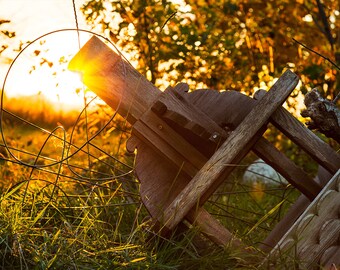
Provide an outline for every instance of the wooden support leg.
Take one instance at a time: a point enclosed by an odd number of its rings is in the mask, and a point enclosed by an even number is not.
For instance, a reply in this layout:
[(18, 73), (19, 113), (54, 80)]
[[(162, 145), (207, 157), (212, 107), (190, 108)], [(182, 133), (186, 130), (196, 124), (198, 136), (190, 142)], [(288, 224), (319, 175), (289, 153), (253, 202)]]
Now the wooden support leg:
[[(329, 171), (333, 175), (336, 173), (340, 166), (340, 155), (335, 152), (329, 145), (324, 142), (311, 131), (308, 129), (300, 122), (290, 114), (287, 110), (280, 106), (271, 116), (270, 120), (273, 124), (277, 128), (290, 139), (299, 146), (311, 156), (315, 160), (323, 167)], [(265, 95), (266, 91), (262, 90), (256, 92), (254, 99), (260, 100)]]
[(205, 234), (207, 238), (208, 238), (217, 244), (221, 246), (232, 245), (232, 246), (241, 248), (243, 245), (241, 241), (237, 238), (217, 220), (208, 213), (204, 208), (200, 207), (197, 212), (191, 211), (186, 215), (186, 219), (191, 223), (199, 227), (201, 232)]
[(265, 139), (261, 138), (254, 146), (252, 150), (261, 158), (287, 179), (291, 184), (304, 194), (311, 200), (315, 198), (321, 190), (321, 186), (305, 173), (302, 169), (298, 167), (288, 158)]

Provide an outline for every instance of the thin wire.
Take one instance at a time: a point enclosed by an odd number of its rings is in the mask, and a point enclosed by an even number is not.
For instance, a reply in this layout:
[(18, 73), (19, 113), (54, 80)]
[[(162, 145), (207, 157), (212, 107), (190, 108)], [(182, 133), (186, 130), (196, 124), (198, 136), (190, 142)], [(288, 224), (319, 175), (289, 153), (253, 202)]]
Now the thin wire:
[[(4, 95), (9, 74), (14, 65), (17, 60), (26, 49), (40, 39), (56, 33), (68, 31), (74, 31), (88, 33), (99, 37), (103, 39), (113, 46), (120, 56), (127, 64), (132, 65), (121, 53), (115, 45), (108, 39), (101, 35), (88, 30), (78, 29), (59, 29), (40, 36), (27, 45), (19, 52), (10, 65), (5, 76), (1, 93), (1, 104), (0, 121), (1, 135), (3, 142), (3, 146), (14, 160), (5, 159), (11, 162), (32, 168), (32, 172), (35, 170), (44, 171), (55, 176), (54, 186), (52, 194), (55, 192), (60, 177), (65, 177), (71, 179), (74, 181), (90, 184), (90, 185), (110, 189), (109, 183), (119, 178), (124, 181), (123, 177), (130, 175), (133, 171), (133, 168), (129, 165), (120, 161), (91, 142), (101, 132), (113, 121), (117, 113), (121, 100), (120, 100), (114, 113), (106, 123), (92, 137), (87, 139), (85, 143), (79, 147), (72, 143), (72, 135), (70, 141), (66, 141), (66, 135), (61, 138), (54, 133), (40, 127), (4, 109)], [(24, 162), (18, 158), (13, 153), (13, 151), (20, 151), (20, 149), (16, 149), (8, 145), (4, 131), (4, 119), (3, 114), (6, 113), (48, 134), (48, 139), (44, 142), (44, 146), (51, 137), (57, 138), (63, 142), (64, 148), (62, 149), (68, 148), (66, 156), (63, 153), (61, 160), (55, 160), (41, 155), (43, 147), (40, 150), (38, 155), (32, 154), (31, 155), (35, 156), (35, 162), (32, 164)], [(87, 171), (91, 174), (95, 173), (102, 176), (96, 179), (97, 181), (101, 181), (102, 184), (93, 184), (92, 179), (84, 176), (75, 172), (73, 168), (78, 167), (68, 163), (71, 157), (75, 156), (78, 152), (84, 152), (91, 156), (101, 163), (108, 167), (112, 167), (111, 172), (118, 172), (118, 174), (110, 175), (95, 171), (89, 168)], [(83, 149), (85, 145), (92, 146), (109, 157), (114, 159), (115, 161), (113, 165), (92, 155), (89, 150), (86, 153)], [(76, 177), (67, 175), (61, 172), (62, 166), (65, 161), (68, 168)], [(45, 164), (37, 164), (37, 159), (49, 159), (53, 163)], [(123, 171), (114, 165), (118, 162), (128, 168), (128, 171)], [(55, 166), (53, 165), (58, 165), (58, 172), (44, 169), (45, 168)], [(78, 121), (84, 111), (95, 98), (85, 105), (85, 107), (78, 117)], [(77, 150), (70, 155), (69, 151), (72, 146)], [(73, 125), (72, 134), (73, 134), (77, 125)], [(132, 183), (136, 184), (136, 182), (131, 180)], [(26, 194), (27, 190), (26, 188), (24, 194)], [(132, 193), (128, 192), (130, 197)], [(62, 127), (57, 127), (58, 129)]]
[[(4, 112), (33, 127), (38, 129), (43, 132), (49, 135), (51, 134), (52, 136), (53, 137), (64, 142), (64, 139), (55, 134), (32, 123), (10, 112), (3, 108), (2, 107), (3, 112)], [(109, 157), (113, 159), (117, 162), (131, 169), (133, 169), (133, 167), (127, 164), (120, 161), (120, 160), (106, 152), (97, 146), (90, 142), (89, 143), (90, 145), (95, 148), (99, 151), (105, 154)], [(12, 150), (33, 156), (35, 156), (35, 154), (8, 146), (0, 144), (0, 146), (4, 147), (7, 151)], [(72, 141), (67, 141), (66, 139), (65, 143), (72, 146), (78, 151), (87, 153), (79, 147), (72, 143)], [(58, 162), (54, 159), (49, 158), (47, 157), (41, 156), (39, 157), (48, 160), (53, 161), (57, 162), (52, 164), (51, 163), (46, 166), (52, 166), (57, 164)], [(113, 166), (108, 163), (102, 160), (96, 159), (107, 166)], [(90, 153), (89, 155), (94, 158), (96, 157)], [(69, 158), (73, 156), (74, 155), (68, 155)]]
[[(68, 155), (63, 159), (58, 162), (46, 165), (34, 164), (27, 163), (20, 160), (10, 151), (5, 137), (3, 125), (4, 124), (3, 120), (4, 106), (4, 96), (6, 85), (7, 80), (10, 72), (17, 60), (26, 49), (34, 43), (40, 39), (49, 35), (54, 34), (59, 32), (72, 31), (79, 31), (92, 34), (99, 37), (103, 38), (116, 48), (122, 58), (126, 59), (120, 52), (112, 42), (103, 36), (99, 34), (95, 33), (91, 31), (80, 29), (60, 29), (45, 34), (37, 38), (23, 48), (14, 59), (11, 64), (5, 76), (1, 93), (1, 101), (0, 105), (1, 109), (0, 115), (0, 123), (1, 133), (2, 139), (6, 149), (13, 159), (17, 160), (19, 163), (28, 167), (34, 167), (38, 168), (56, 165), (60, 162), (65, 161), (74, 156), (81, 150), (109, 125), (110, 122), (116, 117), (118, 108), (120, 107), (121, 101), (120, 100), (114, 113), (109, 121), (86, 142), (81, 146), (73, 153), (70, 155)], [(89, 105), (96, 97), (86, 104), (85, 109), (84, 107), (83, 112)], [(48, 130), (42, 129), (45, 133), (50, 133)], [(130, 64), (129, 62), (126, 63)]]
[(76, 9), (75, 0), (72, 0), (74, 14), (76, 27), (77, 31), (78, 39), (78, 44), (79, 50), (81, 46), (80, 41), (79, 25), (78, 22), (77, 13)]
[[(84, 107), (85, 121), (86, 141), (88, 142), (89, 140), (89, 133), (88, 122), (87, 105), (87, 100), (85, 92), (83, 86), (83, 93)], [(79, 51), (81, 49), (80, 38), (78, 20), (76, 8), (75, 1), (76, 0), (72, 0), (73, 6), (74, 15), (77, 32), (78, 38), (78, 47)], [(91, 155), (87, 155), (88, 159), (88, 166), (90, 169), (91, 165), (91, 160), (90, 156)], [(86, 147), (87, 145), (87, 153), (89, 154), (90, 152), (89, 144), (87, 142)], [(90, 175), (91, 177), (91, 174)]]

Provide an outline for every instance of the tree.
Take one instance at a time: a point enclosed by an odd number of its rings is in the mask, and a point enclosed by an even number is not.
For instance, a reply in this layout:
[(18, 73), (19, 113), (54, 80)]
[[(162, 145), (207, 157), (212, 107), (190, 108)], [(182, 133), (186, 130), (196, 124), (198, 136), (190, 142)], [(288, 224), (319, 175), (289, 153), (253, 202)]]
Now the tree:
[[(6, 30), (7, 29), (3, 30), (1, 29), (3, 25), (10, 23), (10, 20), (0, 19), (0, 37), (5, 38), (2, 40), (6, 40), (6, 38), (11, 38), (15, 37), (15, 32)], [(2, 42), (0, 44), (0, 56), (8, 47), (8, 45)]]
[(340, 52), (339, 39), (339, 9), (337, 1), (329, 0), (322, 2), (318, 1), (290, 0), (268, 1), (252, 0), (231, 1), (211, 0), (187, 0), (180, 4), (175, 4), (171, 1), (163, 0), (123, 1), (89, 0), (82, 8), (88, 22), (94, 27), (100, 25), (104, 32), (137, 62), (137, 69), (159, 87), (167, 82), (174, 84), (181, 81), (189, 82), (191, 88), (204, 87), (216, 89), (233, 89), (250, 93), (255, 86), (262, 87), (271, 84), (274, 78), (279, 76), (285, 68), (292, 68), (301, 76), (303, 92), (319, 85), (326, 96), (333, 98), (338, 91), (336, 81), (338, 70), (322, 58), (312, 53), (293, 41), (293, 37), (330, 59), (339, 58)]

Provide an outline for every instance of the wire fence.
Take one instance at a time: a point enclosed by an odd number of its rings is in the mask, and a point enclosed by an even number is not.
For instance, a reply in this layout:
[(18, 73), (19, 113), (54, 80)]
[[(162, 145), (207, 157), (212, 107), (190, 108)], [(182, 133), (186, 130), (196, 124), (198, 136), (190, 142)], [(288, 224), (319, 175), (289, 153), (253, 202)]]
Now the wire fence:
[[(6, 104), (6, 84), (13, 68), (26, 50), (48, 36), (63, 32), (77, 32), (79, 48), (80, 48), (80, 33), (84, 33), (98, 36), (107, 41), (120, 53), (113, 43), (106, 38), (91, 31), (79, 29), (76, 19), (77, 29), (62, 29), (47, 33), (35, 39), (23, 48), (12, 61), (4, 79), (1, 95), (1, 107), (0, 124), (1, 140), (0, 147), (1, 159), (3, 163), (2, 170), (6, 171), (6, 164), (16, 165), (16, 170), (23, 171), (30, 170), (29, 176), (24, 180), (28, 186), (35, 177), (36, 172), (40, 174), (40, 181), (46, 181), (50, 184), (50, 180), (43, 179), (42, 175), (48, 175), (48, 179), (52, 176), (54, 180), (54, 187), (65, 180), (88, 185), (113, 189), (115, 188), (108, 184), (118, 181), (136, 183), (133, 173), (133, 155), (128, 156), (124, 148), (125, 142), (129, 135), (130, 129), (128, 123), (118, 116), (116, 112), (110, 108), (104, 108), (98, 97), (88, 97), (83, 89), (84, 106), (74, 119), (72, 127), (66, 128), (60, 125), (50, 130), (26, 118), (30, 118), (28, 114), (18, 115), (10, 109), (25, 106), (25, 104)], [(115, 147), (102, 147), (109, 144), (103, 140), (104, 136), (107, 141), (114, 140), (112, 144), (116, 143)], [(32, 136), (20, 136), (24, 129), (26, 134), (32, 133)], [(42, 115), (51, 114), (48, 107)], [(133, 194), (137, 201), (138, 203), (138, 194)], [(29, 111), (34, 111), (35, 107), (30, 107)], [(19, 184), (14, 181), (9, 184)], [(136, 192), (135, 188), (130, 193)], [(16, 139), (13, 134), (18, 135)], [(34, 136), (34, 144), (32, 137)]]

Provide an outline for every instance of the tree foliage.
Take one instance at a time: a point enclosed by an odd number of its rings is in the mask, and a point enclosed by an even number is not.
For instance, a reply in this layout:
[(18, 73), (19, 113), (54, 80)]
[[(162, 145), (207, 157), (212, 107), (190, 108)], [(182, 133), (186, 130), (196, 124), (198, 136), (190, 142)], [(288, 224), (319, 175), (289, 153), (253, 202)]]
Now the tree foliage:
[(162, 0), (122, 1), (90, 0), (81, 8), (87, 20), (94, 28), (99, 26), (110, 38), (136, 61), (138, 70), (158, 86), (185, 81), (189, 83), (191, 88), (204, 87), (215, 89), (233, 89), (250, 93), (254, 87), (264, 87), (270, 84), (274, 78), (279, 76), (285, 68), (291, 68), (301, 76), (303, 90), (318, 86), (332, 99), (338, 93), (336, 78), (339, 71), (324, 59), (294, 42), (293, 38), (305, 44), (322, 55), (339, 63), (340, 47), (339, 28), (340, 30), (338, 1), (330, 0), (323, 1), (297, 0), (262, 1), (258, 0), (225, 1), (219, 0), (192, 0), (174, 1)]
[(2, 29), (2, 26), (6, 24), (10, 23), (10, 20), (1, 19), (0, 17), (0, 36), (2, 40), (0, 44), (0, 54), (8, 48), (8, 45), (4, 43), (3, 44), (3, 40), (7, 38), (11, 38), (15, 37), (15, 32), (7, 30), (8, 29)]

